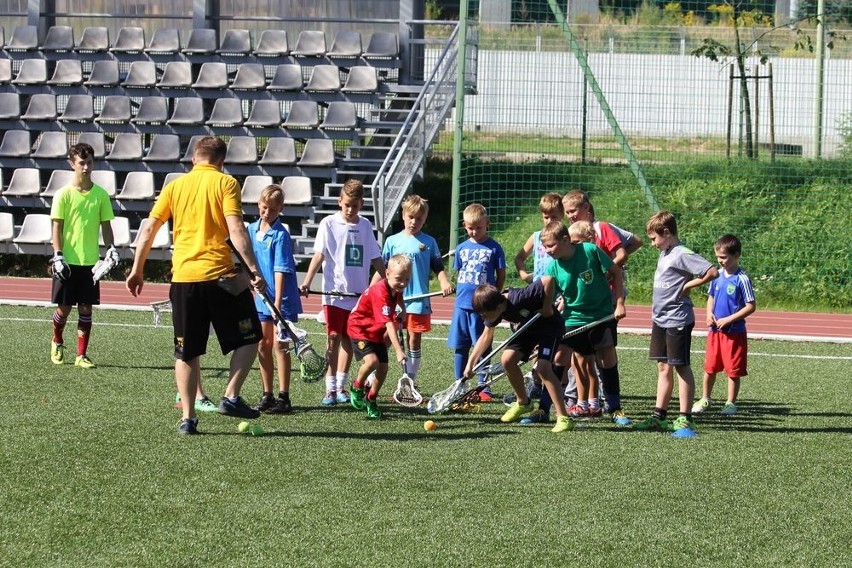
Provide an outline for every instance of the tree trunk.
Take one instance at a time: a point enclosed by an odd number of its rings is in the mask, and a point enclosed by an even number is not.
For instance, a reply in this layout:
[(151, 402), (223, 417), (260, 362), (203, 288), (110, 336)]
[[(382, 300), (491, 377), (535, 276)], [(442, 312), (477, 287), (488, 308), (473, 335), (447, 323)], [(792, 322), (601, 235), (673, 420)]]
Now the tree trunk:
[(747, 55), (743, 50), (742, 44), (740, 39), (739, 24), (740, 11), (738, 2), (732, 3), (733, 10), (732, 15), (735, 34), (735, 44), (736, 58), (739, 74), (740, 90), (743, 107), (745, 134), (746, 156), (751, 160), (755, 155), (753, 142), (752, 119), (752, 115), (749, 88), (745, 62)]

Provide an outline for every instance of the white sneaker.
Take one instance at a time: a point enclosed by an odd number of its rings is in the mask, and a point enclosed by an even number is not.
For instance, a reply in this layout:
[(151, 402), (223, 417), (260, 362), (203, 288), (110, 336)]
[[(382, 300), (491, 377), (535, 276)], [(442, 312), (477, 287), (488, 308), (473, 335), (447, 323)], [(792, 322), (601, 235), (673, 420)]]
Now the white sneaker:
[(708, 409), (712, 404), (712, 400), (709, 398), (705, 398), (703, 397), (697, 401), (692, 407), (691, 412), (694, 414), (698, 414), (702, 413)]

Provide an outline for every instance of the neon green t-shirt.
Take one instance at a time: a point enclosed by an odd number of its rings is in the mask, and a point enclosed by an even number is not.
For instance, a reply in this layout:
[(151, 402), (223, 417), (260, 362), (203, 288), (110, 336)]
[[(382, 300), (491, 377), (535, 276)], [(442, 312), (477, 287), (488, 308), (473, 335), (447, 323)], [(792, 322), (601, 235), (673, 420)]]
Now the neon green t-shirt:
[(575, 252), (570, 259), (556, 259), (547, 266), (545, 274), (553, 277), (557, 296), (561, 294), (566, 301), (562, 314), (566, 326), (581, 326), (605, 317), (613, 313), (612, 295), (605, 271), (614, 263), (602, 250), (592, 243), (581, 243), (576, 245)]
[(94, 185), (89, 191), (83, 192), (72, 186), (66, 186), (59, 190), (53, 200), (51, 208), (51, 219), (63, 221), (61, 249), (68, 264), (78, 266), (94, 266), (100, 258), (99, 239), (101, 222), (113, 220), (114, 216), (109, 196), (101, 186)]

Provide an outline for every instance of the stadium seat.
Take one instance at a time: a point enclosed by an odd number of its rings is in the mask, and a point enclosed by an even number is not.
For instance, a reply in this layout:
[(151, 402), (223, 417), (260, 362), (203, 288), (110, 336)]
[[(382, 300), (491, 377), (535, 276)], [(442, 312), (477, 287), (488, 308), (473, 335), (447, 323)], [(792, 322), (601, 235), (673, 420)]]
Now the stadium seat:
[(87, 143), (94, 149), (94, 159), (103, 159), (106, 153), (105, 148), (105, 138), (103, 132), (85, 132), (80, 134), (77, 143)]
[[(131, 242), (130, 222), (127, 217), (119, 216), (115, 216), (110, 222), (113, 234), (113, 244), (117, 247), (129, 247)], [(99, 244), (104, 247), (103, 235), (101, 230), (99, 237)]]
[(345, 93), (374, 93), (378, 91), (378, 84), (377, 71), (373, 66), (355, 66), (351, 68), (341, 91)]
[(11, 242), (13, 239), (15, 230), (13, 214), (8, 212), (0, 212), (0, 242), (7, 243)]
[(301, 167), (327, 167), (334, 166), (336, 160), (332, 140), (324, 139), (308, 139), (305, 145), (300, 159), (297, 165)]
[(10, 83), (17, 85), (38, 85), (45, 84), (47, 80), (47, 68), (46, 61), (42, 59), (26, 59), (21, 62), (20, 67), (16, 76)]
[(180, 161), (183, 162), (191, 162), (193, 157), (194, 148), (198, 141), (206, 135), (195, 135), (191, 137), (191, 138), (187, 146), (186, 151)]
[(203, 55), (216, 53), (217, 45), (216, 30), (207, 28), (193, 28), (191, 32), (185, 48), (181, 51), (185, 54)]
[(177, 61), (172, 61), (167, 63), (164, 69), (163, 74), (160, 80), (157, 84), (157, 87), (164, 88), (189, 88), (192, 84), (192, 78), (191, 65), (189, 62)]
[(52, 197), (62, 188), (70, 184), (74, 181), (75, 172), (69, 169), (67, 170), (54, 170), (51, 174), (45, 190), (38, 196), (45, 198)]
[(132, 115), (131, 108), (131, 102), (129, 97), (121, 95), (112, 95), (105, 97), (102, 109), (98, 116), (93, 120), (97, 123), (104, 122), (112, 122), (125, 123), (130, 121)]
[(180, 140), (179, 136), (170, 134), (156, 134), (152, 140), (147, 154), (142, 161), (178, 162), (180, 158)]
[(191, 86), (196, 89), (223, 89), (227, 88), (229, 83), (228, 76), (227, 67), (225, 63), (217, 62), (208, 62), (202, 64), (196, 81)]
[(262, 192), (264, 188), (273, 183), (273, 177), (266, 175), (248, 175), (242, 185), (241, 200), (242, 204), (257, 204)]
[(358, 121), (355, 104), (351, 102), (343, 101), (329, 102), (324, 119), (320, 126), (321, 129), (334, 129), (351, 130), (357, 127)]
[(109, 32), (107, 27), (85, 27), (79, 42), (75, 49), (77, 52), (86, 53), (98, 53), (107, 52), (109, 48)]
[(68, 97), (65, 108), (62, 113), (58, 116), (58, 120), (66, 122), (92, 122), (94, 119), (94, 99), (92, 95), (84, 94), (73, 94)]
[(16, 168), (13, 173), (9, 185), (3, 193), (4, 196), (27, 197), (37, 196), (41, 190), (40, 174), (40, 170), (36, 168)]
[(67, 86), (82, 85), (83, 81), (82, 63), (78, 60), (65, 59), (57, 61), (52, 76), (47, 82), (48, 85), (56, 85)]
[(52, 94), (36, 94), (31, 97), (26, 111), (20, 119), (38, 121), (55, 121), (58, 115), (56, 104), (56, 96)]
[(141, 160), (143, 157), (143, 148), (141, 135), (134, 133), (120, 133), (115, 136), (110, 152), (106, 155), (106, 160), (128, 161), (133, 160)]
[(265, 57), (274, 57), (285, 56), (289, 54), (289, 49), (287, 33), (285, 30), (273, 29), (262, 30), (257, 44), (253, 52), (256, 56)]
[(136, 114), (131, 120), (132, 123), (145, 124), (164, 124), (168, 118), (168, 99), (164, 97), (154, 96), (149, 96), (142, 99)]
[(281, 125), (282, 119), (282, 115), (279, 101), (274, 100), (255, 100), (253, 104), (248, 118), (244, 124), (251, 127), (277, 127)]
[(124, 200), (151, 200), (155, 197), (154, 174), (148, 171), (132, 171), (127, 174), (124, 184), (119, 192), (116, 194), (115, 199), (119, 201)]
[(301, 176), (288, 176), (283, 179), (281, 184), (284, 194), (284, 204), (292, 206), (301, 205), (307, 205), (312, 203), (313, 199), (311, 181), (309, 177)]
[(242, 101), (234, 98), (218, 98), (215, 102), (209, 118), (206, 122), (207, 125), (214, 125), (232, 127), (241, 125), (245, 120), (242, 109)]
[[(151, 249), (169, 249), (172, 243), (169, 223), (165, 222), (154, 236)], [(141, 220), (139, 228), (130, 246), (134, 248), (137, 246), (140, 233), (146, 223), (150, 222), (149, 217)]]
[(300, 32), (295, 45), (291, 53), (293, 56), (316, 57), (320, 57), (325, 55), (327, 50), (325, 35), (324, 31), (318, 30), (306, 30)]
[(340, 90), (341, 86), (340, 75), (338, 67), (334, 65), (317, 65), (313, 67), (308, 83), (304, 88), (305, 91), (314, 92), (335, 92)]
[(186, 174), (183, 172), (171, 172), (166, 175), (166, 176), (162, 186), (163, 187), (167, 186), (170, 183), (176, 179)]
[(35, 51), (38, 47), (38, 30), (36, 26), (28, 25), (19, 25), (14, 28), (12, 35), (5, 47), (6, 51), (18, 52), (21, 51)]
[(50, 131), (48, 132), (43, 132), (36, 143), (35, 149), (31, 155), (33, 158), (46, 159), (60, 159), (68, 157), (68, 143), (65, 131)]
[(106, 87), (117, 86), (119, 83), (119, 73), (118, 62), (114, 60), (99, 60), (94, 62), (92, 70), (88, 78), (83, 84), (87, 86), (101, 86)]
[(298, 91), (302, 89), (303, 85), (303, 80), (301, 66), (297, 64), (281, 64), (276, 67), (276, 71), (267, 88), (270, 90), (291, 91)]
[(328, 57), (345, 58), (357, 58), (361, 56), (362, 52), (362, 45), (360, 32), (356, 31), (338, 31), (328, 52)]
[(93, 183), (103, 188), (110, 197), (115, 197), (117, 189), (116, 175), (113, 170), (92, 170), (91, 177)]
[(9, 130), (4, 133), (0, 147), (0, 156), (5, 157), (29, 157), (32, 150), (29, 131), (21, 130)]
[(20, 117), (21, 111), (21, 107), (20, 96), (16, 93), (0, 93), (0, 120), (16, 120)]
[(203, 100), (199, 98), (192, 98), (182, 97), (176, 99), (172, 115), (166, 122), (166, 124), (173, 125), (185, 125), (198, 126), (204, 124)]
[(45, 38), (44, 43), (41, 47), (41, 51), (46, 52), (69, 52), (73, 50), (74, 46), (74, 38), (72, 26), (55, 25), (48, 28)]
[(241, 63), (238, 67), (230, 88), (234, 90), (257, 90), (266, 88), (266, 79), (264, 65), (255, 63)]
[(111, 52), (122, 53), (138, 53), (144, 51), (145, 43), (145, 37), (143, 28), (139, 27), (123, 27), (119, 29), (114, 45), (110, 49)]
[(316, 128), (319, 124), (318, 102), (314, 101), (300, 100), (292, 103), (286, 118), (283, 124), (284, 128), (300, 128), (309, 129)]
[(180, 52), (180, 38), (178, 29), (174, 28), (156, 28), (153, 36), (149, 44), (144, 50), (146, 53), (163, 54), (175, 54)]
[(10, 59), (0, 59), (0, 84), (10, 84), (12, 80), (12, 68)]
[(246, 29), (229, 29), (224, 32), (219, 48), (216, 51), (217, 54), (224, 55), (249, 55), (251, 52), (251, 38), (250, 31)]
[(295, 165), (297, 160), (294, 138), (286, 137), (274, 137), (269, 139), (263, 155), (259, 161), (261, 165)]
[(49, 214), (43, 214), (31, 213), (26, 215), (22, 223), (20, 231), (17, 235), (12, 242), (26, 244), (50, 244), (52, 237), (52, 221)]
[(371, 37), (367, 47), (364, 51), (363, 56), (366, 59), (393, 59), (399, 57), (399, 44), (397, 35), (389, 32), (374, 32)]
[(258, 161), (257, 146), (257, 140), (252, 136), (234, 136), (228, 142), (225, 160), (225, 164), (253, 164)]
[(120, 84), (124, 87), (129, 88), (147, 88), (154, 87), (157, 82), (156, 64), (151, 61), (132, 61), (124, 81)]

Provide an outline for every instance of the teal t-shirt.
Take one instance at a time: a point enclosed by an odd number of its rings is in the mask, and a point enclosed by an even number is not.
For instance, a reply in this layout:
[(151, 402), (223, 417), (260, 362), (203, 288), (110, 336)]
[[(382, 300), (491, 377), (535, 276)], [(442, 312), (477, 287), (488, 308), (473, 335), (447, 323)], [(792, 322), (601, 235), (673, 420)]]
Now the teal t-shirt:
[(613, 313), (612, 295), (606, 276), (606, 272), (613, 262), (602, 250), (592, 243), (581, 243), (576, 245), (574, 255), (567, 259), (555, 259), (546, 269), (545, 274), (554, 278), (557, 298), (560, 294), (566, 300), (562, 314), (566, 326), (581, 326), (605, 317)]

